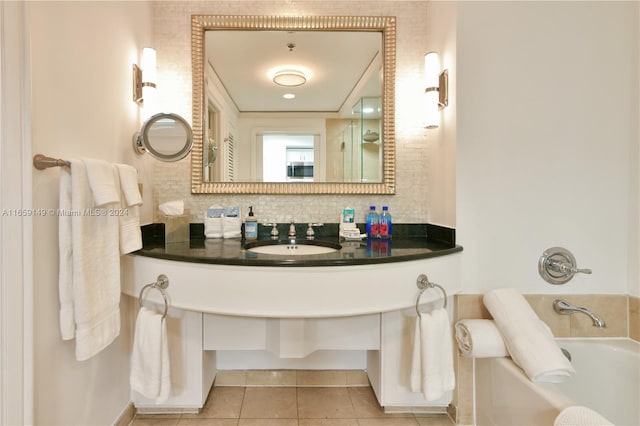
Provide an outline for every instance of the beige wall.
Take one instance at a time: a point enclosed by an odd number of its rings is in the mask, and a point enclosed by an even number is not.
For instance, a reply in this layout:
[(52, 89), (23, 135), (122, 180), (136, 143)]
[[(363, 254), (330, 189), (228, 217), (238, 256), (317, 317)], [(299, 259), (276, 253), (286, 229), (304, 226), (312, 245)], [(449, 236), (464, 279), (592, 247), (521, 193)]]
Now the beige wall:
[[(131, 67), (138, 59), (142, 47), (151, 41), (151, 8), (149, 3), (137, 2), (26, 2), (30, 45), (31, 79), (31, 123), (32, 151), (65, 159), (82, 156), (132, 164), (139, 170), (141, 183), (149, 182), (148, 160), (136, 158), (131, 147), (131, 137), (139, 126), (138, 108), (131, 100)], [(33, 290), (34, 375), (33, 380), (34, 402), (34, 424), (61, 425), (99, 425), (112, 424), (129, 402), (129, 356), (131, 348), (133, 318), (131, 301), (125, 298), (121, 303), (122, 315), (122, 328), (120, 337), (106, 349), (88, 361), (75, 361), (75, 341), (61, 341), (58, 314), (58, 238), (57, 216), (46, 216), (33, 219)], [(32, 168), (33, 207), (46, 209), (58, 207), (59, 168), (38, 171)]]
[[(396, 222), (414, 223), (428, 221), (427, 155), (428, 145), (433, 135), (423, 128), (420, 113), (423, 59), (427, 45), (427, 3), (411, 1), (220, 1), (214, 2), (192, 1), (188, 2), (157, 2), (154, 6), (154, 43), (158, 52), (159, 92), (162, 107), (191, 118), (190, 14), (343, 15), (385, 15), (397, 17), (396, 121), (397, 152), (396, 159), (397, 194), (393, 196), (334, 196), (198, 195), (190, 195), (190, 159), (172, 164), (156, 164), (155, 204), (182, 198), (191, 210), (193, 220), (200, 219), (209, 205), (239, 205), (245, 209), (252, 204), (259, 220), (285, 222), (290, 215), (298, 222), (318, 221), (325, 222), (336, 222), (342, 207), (349, 206), (356, 208), (359, 221), (363, 222), (370, 205), (388, 205)], [(450, 224), (454, 220), (445, 220)]]
[[(515, 287), (523, 293), (640, 294), (640, 283), (637, 270), (638, 258), (637, 191), (638, 149), (638, 72), (638, 11), (638, 2), (459, 2), (457, 10), (457, 128), (457, 238), (465, 249), (461, 274), (465, 291), (479, 293), (498, 287)], [(561, 287), (549, 285), (538, 276), (537, 262), (544, 249), (561, 245), (574, 253), (579, 267), (593, 269), (593, 275), (580, 275)]]

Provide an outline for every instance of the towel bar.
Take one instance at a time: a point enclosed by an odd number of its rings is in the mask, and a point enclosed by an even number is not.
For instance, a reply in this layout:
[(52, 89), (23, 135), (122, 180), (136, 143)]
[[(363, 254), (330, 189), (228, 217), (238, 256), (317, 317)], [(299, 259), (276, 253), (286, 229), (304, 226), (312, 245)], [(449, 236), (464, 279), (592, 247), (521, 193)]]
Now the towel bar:
[(52, 167), (70, 167), (70, 162), (60, 159), (45, 156), (41, 154), (36, 154), (33, 158), (33, 164), (36, 169), (41, 170)]
[(163, 320), (166, 316), (168, 311), (168, 298), (167, 294), (165, 290), (169, 285), (169, 281), (167, 276), (161, 273), (158, 277), (156, 282), (150, 283), (143, 286), (140, 292), (139, 297), (139, 304), (141, 308), (143, 305), (143, 299), (145, 291), (149, 289), (155, 289), (159, 291), (163, 297), (164, 301), (164, 311), (162, 316)]
[(417, 315), (421, 318), (421, 313), (419, 309), (420, 299), (425, 290), (431, 288), (438, 288), (441, 292), (443, 296), (443, 308), (447, 308), (447, 295), (446, 291), (443, 287), (438, 284), (431, 282), (425, 274), (420, 274), (417, 279), (416, 284), (419, 290), (419, 292), (416, 301), (415, 307)]

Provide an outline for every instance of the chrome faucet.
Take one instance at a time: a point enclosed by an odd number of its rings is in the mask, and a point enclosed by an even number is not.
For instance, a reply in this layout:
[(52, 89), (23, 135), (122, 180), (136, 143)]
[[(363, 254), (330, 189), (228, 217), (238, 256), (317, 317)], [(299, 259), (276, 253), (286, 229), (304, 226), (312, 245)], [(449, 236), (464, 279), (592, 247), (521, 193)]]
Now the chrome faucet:
[(605, 321), (597, 314), (587, 308), (577, 306), (573, 305), (566, 301), (560, 299), (556, 299), (553, 303), (553, 307), (554, 311), (560, 314), (565, 315), (570, 315), (578, 312), (583, 313), (589, 316), (593, 322), (593, 326), (600, 328), (605, 328), (606, 326)]
[(292, 218), (290, 225), (288, 235), (289, 238), (296, 238), (296, 230), (294, 221)]

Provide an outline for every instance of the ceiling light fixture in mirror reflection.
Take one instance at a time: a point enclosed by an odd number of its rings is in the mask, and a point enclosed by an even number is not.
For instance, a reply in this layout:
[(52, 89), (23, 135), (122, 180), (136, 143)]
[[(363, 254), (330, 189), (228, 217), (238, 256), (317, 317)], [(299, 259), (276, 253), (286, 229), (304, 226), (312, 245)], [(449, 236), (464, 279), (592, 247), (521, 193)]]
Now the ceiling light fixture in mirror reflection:
[(192, 193), (268, 194), (395, 194), (395, 135), (394, 131), (395, 87), (395, 17), (327, 16), (300, 16), (192, 15), (193, 118), (194, 146), (191, 154)]

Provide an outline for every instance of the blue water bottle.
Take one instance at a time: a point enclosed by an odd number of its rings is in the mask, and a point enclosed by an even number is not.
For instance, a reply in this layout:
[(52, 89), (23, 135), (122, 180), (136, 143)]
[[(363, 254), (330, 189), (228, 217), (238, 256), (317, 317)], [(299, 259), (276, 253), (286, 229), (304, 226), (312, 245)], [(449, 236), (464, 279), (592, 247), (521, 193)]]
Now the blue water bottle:
[(392, 234), (392, 218), (387, 206), (383, 206), (381, 214), (379, 218), (379, 234), (381, 238), (391, 238)]
[(368, 238), (377, 238), (379, 233), (379, 218), (377, 213), (375, 210), (375, 206), (370, 206), (370, 210), (366, 217), (366, 227), (365, 231)]

